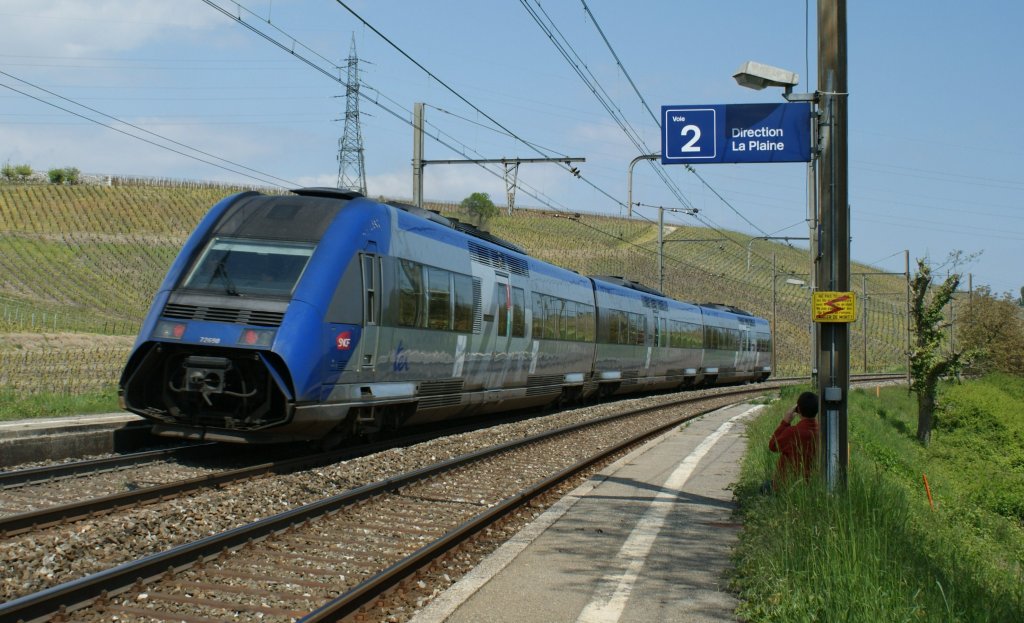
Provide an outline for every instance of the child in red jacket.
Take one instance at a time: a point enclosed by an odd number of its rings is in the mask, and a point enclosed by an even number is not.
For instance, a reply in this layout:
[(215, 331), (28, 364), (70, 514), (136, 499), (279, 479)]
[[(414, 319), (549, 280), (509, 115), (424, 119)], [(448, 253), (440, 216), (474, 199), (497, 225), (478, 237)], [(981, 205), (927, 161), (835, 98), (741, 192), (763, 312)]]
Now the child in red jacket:
[[(769, 484), (773, 491), (797, 474), (802, 475), (805, 480), (809, 480), (811, 472), (817, 464), (818, 458), (819, 426), (816, 418), (819, 408), (818, 396), (812, 392), (804, 392), (798, 398), (796, 405), (786, 413), (783, 419), (773, 433), (769, 441), (769, 451), (781, 453), (776, 468), (775, 479)], [(795, 426), (791, 423), (797, 413), (801, 416), (800, 420)]]

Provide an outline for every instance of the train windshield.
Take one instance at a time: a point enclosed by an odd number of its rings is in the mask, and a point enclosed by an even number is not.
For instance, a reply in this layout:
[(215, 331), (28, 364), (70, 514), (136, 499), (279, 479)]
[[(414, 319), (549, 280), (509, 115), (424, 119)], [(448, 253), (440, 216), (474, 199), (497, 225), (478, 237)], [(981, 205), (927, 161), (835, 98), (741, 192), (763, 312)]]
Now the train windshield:
[(210, 242), (186, 278), (182, 287), (228, 294), (232, 296), (289, 296), (302, 274), (315, 247), (313, 244), (214, 237)]

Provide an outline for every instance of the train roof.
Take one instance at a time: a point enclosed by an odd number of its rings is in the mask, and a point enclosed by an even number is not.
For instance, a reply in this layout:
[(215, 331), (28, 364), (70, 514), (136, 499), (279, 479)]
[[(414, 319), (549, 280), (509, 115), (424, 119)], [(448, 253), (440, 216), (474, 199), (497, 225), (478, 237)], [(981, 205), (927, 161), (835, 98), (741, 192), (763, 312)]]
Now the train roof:
[(292, 189), (291, 192), (298, 195), (329, 198), (347, 200), (363, 197), (365, 195), (353, 190), (325, 187), (305, 187), (307, 188)]
[[(408, 213), (488, 242), (524, 255), (530, 255), (523, 247), (482, 230), (473, 225), (454, 218), (442, 216), (439, 212), (426, 209), (406, 203), (392, 201), (385, 204)], [(293, 193), (305, 196), (324, 197), (348, 200), (365, 197), (356, 191), (325, 187), (311, 187), (292, 190)]]
[(703, 308), (707, 308), (720, 310), (744, 316), (754, 316), (754, 314), (733, 306), (725, 304), (708, 302), (706, 303), (700, 303), (699, 306)]
[(638, 282), (619, 276), (590, 275), (590, 278), (617, 285), (641, 292), (666, 298), (670, 298), (662, 292)]

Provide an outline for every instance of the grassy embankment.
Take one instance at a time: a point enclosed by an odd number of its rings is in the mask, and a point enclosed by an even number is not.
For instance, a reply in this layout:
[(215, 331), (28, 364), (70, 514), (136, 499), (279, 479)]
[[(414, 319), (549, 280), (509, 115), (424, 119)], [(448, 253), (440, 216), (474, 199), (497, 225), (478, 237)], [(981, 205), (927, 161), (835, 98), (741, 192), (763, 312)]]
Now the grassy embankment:
[[(0, 397), (0, 418), (27, 417), (37, 412), (32, 395), (51, 392), (71, 401), (76, 394), (109, 394), (100, 410), (115, 409), (113, 387), (153, 294), (183, 242), (212, 204), (238, 189), (147, 186), (72, 186), (0, 184)], [(682, 300), (725, 302), (769, 318), (772, 310), (771, 252), (777, 252), (777, 356), (780, 375), (806, 374), (809, 355), (809, 298), (806, 290), (785, 283), (784, 272), (806, 272), (807, 252), (729, 232), (730, 241), (702, 242), (722, 237), (720, 232), (691, 227), (678, 227), (666, 232), (666, 240), (686, 240), (689, 244), (666, 244), (665, 291)], [(533, 255), (585, 274), (614, 274), (657, 285), (657, 226), (647, 221), (589, 214), (568, 215), (519, 209), (512, 217), (503, 213), (488, 224), (491, 232), (526, 247)], [(900, 277), (878, 276), (866, 282), (873, 295), (866, 304), (871, 371), (901, 370), (905, 338), (905, 323), (901, 298), (880, 294), (901, 292)], [(853, 325), (854, 372), (860, 360), (861, 323)], [(431, 208), (469, 221), (454, 204), (427, 204)], [(746, 267), (748, 245), (752, 251), (750, 268)], [(98, 408), (83, 404), (75, 413)]]
[[(772, 471), (776, 455), (768, 453), (766, 440), (786, 408), (796, 400), (792, 390), (749, 428), (751, 446), (737, 490), (744, 516), (744, 529), (738, 550), (735, 584), (743, 600), (739, 613), (745, 620), (779, 622), (814, 621), (876, 622), (880, 621), (1005, 622), (1024, 620), (1024, 528), (1024, 423), (1019, 415), (1024, 396), (1024, 379), (999, 376), (944, 388), (945, 406), (927, 449), (916, 441), (916, 403), (904, 388), (885, 388), (877, 398), (875, 392), (853, 391), (849, 405), (850, 460), (847, 492), (830, 495), (819, 484), (800, 484), (773, 497), (758, 494), (758, 486)], [(935, 506), (929, 504), (924, 484), (926, 475)]]

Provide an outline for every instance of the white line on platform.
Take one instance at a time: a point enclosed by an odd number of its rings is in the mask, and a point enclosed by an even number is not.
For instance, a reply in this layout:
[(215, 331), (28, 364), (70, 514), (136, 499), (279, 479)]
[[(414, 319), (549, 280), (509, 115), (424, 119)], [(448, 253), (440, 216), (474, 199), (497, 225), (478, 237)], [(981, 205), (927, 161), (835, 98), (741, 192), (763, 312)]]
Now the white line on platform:
[(590, 602), (577, 618), (577, 623), (615, 623), (620, 619), (635, 583), (650, 551), (673, 506), (670, 502), (676, 498), (700, 461), (710, 450), (734, 425), (737, 421), (757, 411), (762, 407), (754, 407), (724, 422), (716, 431), (704, 439), (680, 464), (666, 481), (619, 551), (613, 564), (619, 571), (605, 575), (598, 585)]

